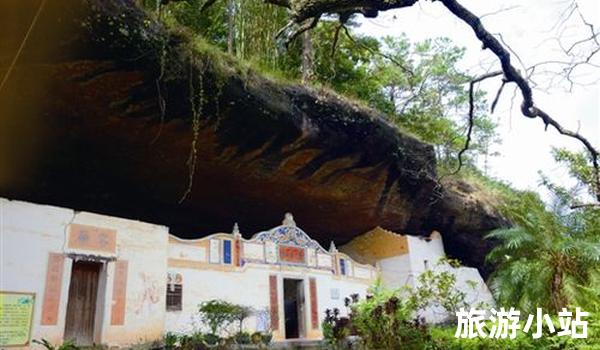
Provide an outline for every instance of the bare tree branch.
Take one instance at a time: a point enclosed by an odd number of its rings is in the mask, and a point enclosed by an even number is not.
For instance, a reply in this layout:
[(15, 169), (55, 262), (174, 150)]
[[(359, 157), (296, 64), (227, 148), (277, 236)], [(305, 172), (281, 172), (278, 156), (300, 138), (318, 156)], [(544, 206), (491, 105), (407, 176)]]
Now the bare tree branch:
[(513, 5), (515, 6), (505, 7), (504, 7), (498, 10), (480, 15), (479, 18), (482, 19), (486, 17), (496, 15), (501, 13), (510, 11), (522, 7), (519, 5)]
[(461, 169), (463, 165), (462, 155), (469, 149), (472, 136), (472, 131), (474, 127), (475, 116), (474, 113), (475, 106), (474, 95), (474, 88), (476, 84), (484, 80), (504, 74), (502, 71), (496, 71), (485, 74), (474, 79), (469, 82), (469, 108), (468, 117), (469, 115), (468, 124), (467, 139), (466, 139), (464, 147), (460, 150), (457, 157), (458, 159), (458, 165), (456, 169), (450, 174), (453, 175), (457, 174)]
[(380, 56), (388, 60), (397, 66), (406, 73), (414, 77), (414, 72), (409, 68), (404, 65), (393, 57), (384, 53), (379, 51), (375, 51), (369, 47), (355, 40), (351, 34), (346, 26), (342, 26), (347, 37), (352, 43), (365, 49), (372, 53)]
[(513, 82), (519, 87), (523, 100), (521, 107), (521, 111), (524, 116), (531, 118), (539, 118), (543, 121), (546, 130), (550, 124), (561, 134), (576, 139), (582, 143), (590, 154), (592, 159), (592, 163), (595, 170), (595, 191), (598, 201), (600, 201), (600, 167), (598, 159), (599, 153), (597, 149), (591, 144), (589, 140), (578, 133), (565, 128), (547, 113), (534, 105), (533, 92), (527, 81), (521, 74), (512, 64), (510, 58), (510, 53), (502, 45), (482, 24), (479, 18), (455, 0), (440, 0), (449, 11), (462, 20), (472, 28), (476, 36), (483, 44), (484, 49), (489, 49), (497, 56), (500, 61), (505, 78), (509, 82)]
[(493, 101), (491, 105), (490, 112), (493, 114), (498, 103), (502, 92), (507, 82), (507, 81), (503, 79), (501, 85), (498, 90)]

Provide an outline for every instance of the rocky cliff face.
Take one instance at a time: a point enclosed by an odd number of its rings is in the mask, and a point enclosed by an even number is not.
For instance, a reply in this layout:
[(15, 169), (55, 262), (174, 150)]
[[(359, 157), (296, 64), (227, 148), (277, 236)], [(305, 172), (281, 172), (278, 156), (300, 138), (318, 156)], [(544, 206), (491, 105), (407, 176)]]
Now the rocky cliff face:
[[(376, 226), (408, 234), (428, 234), (433, 228), (443, 233), (448, 252), (471, 265), (482, 266), (483, 256), (490, 246), (481, 239), (482, 234), (506, 223), (484, 197), (473, 195), (481, 190), (457, 181), (442, 187), (437, 184), (433, 148), (395, 129), (379, 114), (324, 91), (272, 82), (191, 40), (183, 33), (170, 33), (149, 18), (130, 0), (48, 1), (0, 95), (0, 196), (91, 211), (168, 225), (174, 234), (191, 238), (229, 229), (236, 220), (246, 235), (277, 224), (285, 211), (292, 211), (299, 225), (325, 245), (331, 240), (342, 243)], [(0, 40), (0, 72), (5, 73), (37, 8), (32, 4), (15, 0), (0, 4), (0, 23), (13, 23)]]

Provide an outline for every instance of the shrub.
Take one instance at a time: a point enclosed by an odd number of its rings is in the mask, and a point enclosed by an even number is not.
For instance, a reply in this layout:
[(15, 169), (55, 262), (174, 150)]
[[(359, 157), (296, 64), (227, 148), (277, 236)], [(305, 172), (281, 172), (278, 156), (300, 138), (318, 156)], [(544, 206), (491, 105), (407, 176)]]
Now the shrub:
[(174, 349), (176, 345), (178, 340), (179, 340), (177, 335), (171, 332), (167, 332), (163, 337), (164, 347), (166, 350), (170, 350)]
[(262, 343), (265, 345), (269, 345), (271, 343), (273, 335), (269, 332), (265, 333), (262, 333)]
[(430, 343), (429, 334), (425, 325), (421, 320), (413, 318), (414, 310), (413, 303), (400, 299), (396, 291), (384, 290), (379, 282), (372, 289), (372, 295), (368, 296), (366, 300), (359, 300), (357, 294), (345, 299), (345, 304), (349, 312), (349, 317), (340, 317), (339, 310), (327, 310), (325, 319), (323, 323), (323, 331), (326, 341), (335, 348), (345, 347), (344, 340), (351, 334), (360, 336), (363, 347), (370, 350), (386, 349), (423, 349), (425, 344)]
[[(452, 350), (477, 350), (481, 349), (498, 350), (510, 349), (521, 350), (552, 350), (556, 349), (573, 350), (596, 350), (600, 349), (600, 344), (593, 338), (594, 336), (590, 329), (588, 329), (588, 339), (573, 339), (569, 336), (563, 337), (559, 337), (554, 334), (545, 331), (540, 339), (534, 339), (530, 333), (525, 333), (521, 331), (517, 331), (517, 335), (515, 339), (505, 338), (495, 339), (497, 338), (455, 338), (455, 327), (431, 327), (430, 332), (432, 342), (429, 349)], [(488, 324), (487, 331), (491, 330), (491, 324)], [(555, 325), (558, 323), (554, 321)]]
[(209, 328), (212, 335), (219, 335), (226, 328), (234, 322), (237, 322), (238, 333), (241, 333), (243, 329), (243, 321), (252, 314), (252, 308), (227, 302), (222, 300), (211, 300), (201, 304), (199, 308), (200, 318)]
[(333, 310), (327, 309), (325, 313), (325, 317), (322, 323), (322, 325), (324, 340), (331, 346), (335, 348), (343, 347), (343, 342), (350, 333), (349, 324), (350, 321), (348, 317), (340, 317), (339, 309), (335, 308)]
[(235, 343), (240, 344), (250, 344), (251, 342), (251, 338), (250, 333), (243, 331), (242, 332), (238, 332), (234, 337)]
[[(418, 275), (416, 287), (407, 287), (405, 288), (411, 308), (418, 312), (431, 307), (439, 307), (446, 311), (452, 319), (456, 312), (461, 307), (467, 307), (466, 298), (466, 293), (459, 290), (456, 286), (457, 277), (453, 268), (460, 267), (460, 262), (456, 260), (447, 258), (441, 258), (436, 264), (434, 269), (427, 270)], [(469, 286), (474, 289), (474, 284)]]
[(220, 331), (236, 320), (237, 307), (233, 304), (222, 300), (210, 300), (201, 304), (199, 308), (200, 317), (203, 323), (207, 324), (210, 330), (211, 334), (215, 335), (220, 334)]
[(197, 332), (190, 335), (184, 335), (180, 337), (179, 341), (181, 350), (205, 350), (209, 348), (205, 342), (205, 337), (201, 332)]
[(361, 338), (365, 347), (369, 349), (423, 349), (424, 344), (428, 343), (429, 337), (426, 326), (421, 320), (411, 318), (414, 311), (409, 303), (400, 299), (392, 292), (380, 292), (364, 300), (351, 305), (351, 312), (350, 316), (351, 326)]
[(220, 343), (221, 337), (213, 333), (208, 333), (204, 335), (204, 339), (207, 344), (210, 345), (216, 345)]
[(251, 343), (257, 345), (262, 343), (262, 336), (261, 332), (254, 332), (251, 336)]
[(75, 345), (74, 340), (67, 340), (65, 341), (61, 344), (57, 346), (52, 344), (47, 340), (45, 339), (40, 340), (42, 341), (36, 340), (34, 340), (31, 342), (42, 345), (45, 349), (50, 350), (77, 350), (81, 349), (79, 347)]
[(266, 333), (265, 333), (258, 331), (256, 332), (255, 332), (250, 336), (250, 340), (252, 344), (259, 345), (268, 345), (270, 344), (272, 339), (272, 335), (270, 332)]

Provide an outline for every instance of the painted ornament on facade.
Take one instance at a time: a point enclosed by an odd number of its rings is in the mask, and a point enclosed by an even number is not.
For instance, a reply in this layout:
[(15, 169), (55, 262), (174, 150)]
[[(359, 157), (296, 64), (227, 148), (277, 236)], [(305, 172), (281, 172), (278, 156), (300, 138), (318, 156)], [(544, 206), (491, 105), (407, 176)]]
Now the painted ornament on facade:
[(279, 256), (281, 261), (291, 263), (301, 264), (305, 264), (305, 252), (304, 248), (292, 246), (279, 245)]
[(160, 289), (158, 286), (158, 281), (148, 274), (141, 272), (140, 276), (143, 286), (142, 292), (138, 293), (138, 301), (136, 304), (135, 313), (138, 315), (150, 315), (154, 310), (155, 305), (160, 301)]
[(289, 226), (280, 226), (271, 230), (258, 233), (253, 237), (253, 241), (263, 242), (270, 241), (284, 245), (290, 245), (321, 250), (323, 250), (318, 243), (310, 238), (304, 231), (297, 227)]

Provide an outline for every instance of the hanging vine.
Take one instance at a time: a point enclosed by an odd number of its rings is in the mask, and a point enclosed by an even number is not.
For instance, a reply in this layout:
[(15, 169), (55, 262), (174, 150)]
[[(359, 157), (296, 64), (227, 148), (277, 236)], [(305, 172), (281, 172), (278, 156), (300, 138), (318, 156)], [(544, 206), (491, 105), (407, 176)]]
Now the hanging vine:
[(200, 116), (202, 112), (203, 99), (203, 79), (204, 63), (200, 68), (200, 73), (197, 74), (198, 80), (198, 91), (196, 94), (196, 87), (194, 83), (194, 68), (199, 64), (194, 53), (190, 48), (189, 55), (189, 75), (188, 77), (189, 99), (192, 116), (192, 141), (190, 151), (187, 162), (188, 170), (188, 183), (186, 189), (179, 201), (180, 204), (190, 195), (193, 185), (193, 180), (195, 173), (197, 162), (198, 153), (197, 146), (199, 138), (200, 124)]
[[(159, 46), (160, 44), (158, 57), (159, 63), (159, 75), (155, 80), (155, 84), (157, 92), (157, 103), (159, 108), (160, 118), (160, 122), (159, 129), (155, 137), (152, 139), (151, 144), (154, 144), (159, 138), (161, 134), (163, 129), (166, 111), (166, 101), (162, 93), (162, 83), (165, 71), (166, 59), (167, 37), (163, 35), (160, 37)], [(162, 13), (161, 0), (156, 0), (156, 14), (158, 21), (162, 22)]]

